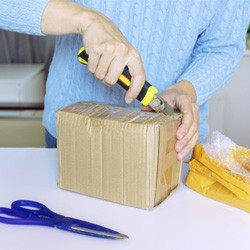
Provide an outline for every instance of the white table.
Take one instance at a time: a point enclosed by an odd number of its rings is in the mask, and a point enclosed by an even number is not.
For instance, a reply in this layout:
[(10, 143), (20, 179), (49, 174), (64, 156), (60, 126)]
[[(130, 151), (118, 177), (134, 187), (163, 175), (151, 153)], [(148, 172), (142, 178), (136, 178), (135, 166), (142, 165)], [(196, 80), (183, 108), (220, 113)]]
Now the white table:
[[(27, 199), (36, 200), (43, 203), (56, 212), (68, 216), (85, 220), (108, 227), (126, 234), (131, 238), (127, 240), (109, 240), (90, 237), (42, 226), (21, 226), (0, 224), (0, 250), (29, 250), (44, 249), (48, 250), (79, 249), (99, 249), (103, 250), (108, 249), (148, 250), (167, 249), (173, 250), (202, 249), (216, 250), (227, 249), (237, 250), (250, 249), (250, 215), (240, 210), (227, 206), (204, 197), (187, 188), (182, 182), (178, 190), (153, 211), (149, 211), (128, 207), (66, 191), (57, 188), (57, 151), (52, 149), (0, 149), (0, 206), (9, 207), (12, 201), (19, 199)], [(187, 165), (183, 166), (187, 170)]]

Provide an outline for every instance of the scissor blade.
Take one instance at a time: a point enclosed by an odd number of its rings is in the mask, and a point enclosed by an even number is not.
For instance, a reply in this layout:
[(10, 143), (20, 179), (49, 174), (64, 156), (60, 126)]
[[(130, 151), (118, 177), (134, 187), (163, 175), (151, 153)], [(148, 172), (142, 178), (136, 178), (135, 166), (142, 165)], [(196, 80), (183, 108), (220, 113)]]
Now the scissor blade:
[(93, 234), (100, 236), (107, 237), (107, 238), (122, 239), (128, 239), (129, 237), (127, 235), (119, 233), (115, 233), (100, 231), (92, 229), (82, 227), (78, 226), (71, 226), (71, 229), (76, 230), (82, 232)]

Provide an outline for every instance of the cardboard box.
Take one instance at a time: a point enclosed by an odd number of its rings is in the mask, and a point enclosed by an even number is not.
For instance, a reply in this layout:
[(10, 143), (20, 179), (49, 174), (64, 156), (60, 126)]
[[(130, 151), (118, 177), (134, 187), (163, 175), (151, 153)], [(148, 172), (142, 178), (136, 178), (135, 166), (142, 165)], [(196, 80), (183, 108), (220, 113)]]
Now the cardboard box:
[(103, 199), (127, 205), (147, 209), (151, 209), (160, 203), (178, 186), (181, 169), (181, 162), (177, 160), (174, 148), (176, 131), (179, 126), (181, 120), (180, 116), (174, 117), (169, 117), (159, 113), (149, 112), (142, 112), (138, 110), (104, 104), (92, 103), (78, 103), (64, 108), (57, 112), (57, 117), (59, 173), (59, 177), (58, 184), (60, 188)]

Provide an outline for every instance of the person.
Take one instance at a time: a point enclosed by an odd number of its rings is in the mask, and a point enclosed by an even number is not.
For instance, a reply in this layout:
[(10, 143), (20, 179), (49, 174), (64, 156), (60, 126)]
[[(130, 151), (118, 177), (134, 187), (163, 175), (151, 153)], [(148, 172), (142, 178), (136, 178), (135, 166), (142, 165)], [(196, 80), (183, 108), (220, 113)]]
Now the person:
[[(176, 134), (177, 141), (175, 147), (178, 159), (182, 159), (193, 149), (198, 139), (203, 142), (208, 135), (208, 127), (206, 121), (208, 100), (220, 89), (225, 85), (239, 62), (245, 43), (245, 36), (249, 18), (250, 9), (248, 0), (205, 0), (201, 1), (191, 0), (184, 1), (178, 0), (122, 0), (76, 0), (72, 1), (62, 0), (23, 0), (21, 5), (18, 0), (6, 0), (0, 2), (0, 28), (20, 32), (36, 35), (57, 35), (54, 54), (50, 68), (46, 87), (45, 106), (43, 122), (46, 129), (46, 140), (49, 148), (55, 146), (56, 139), (56, 111), (60, 108), (78, 101), (94, 101), (121, 105), (126, 106), (140, 107), (140, 103), (135, 100), (146, 79), (156, 87), (163, 98), (167, 100), (169, 104), (179, 109), (183, 115), (182, 122)], [(126, 65), (132, 78), (130, 89), (125, 94), (115, 83)], [(88, 68), (82, 65), (77, 61), (77, 52), (84, 45), (89, 56)], [(149, 107), (142, 107), (143, 110), (149, 110)]]

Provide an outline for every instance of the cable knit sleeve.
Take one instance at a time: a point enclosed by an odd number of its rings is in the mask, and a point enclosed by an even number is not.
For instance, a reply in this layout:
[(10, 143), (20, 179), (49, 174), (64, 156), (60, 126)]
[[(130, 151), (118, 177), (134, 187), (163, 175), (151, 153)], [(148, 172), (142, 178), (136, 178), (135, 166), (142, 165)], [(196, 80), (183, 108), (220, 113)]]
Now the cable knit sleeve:
[(23, 1), (17, 0), (2, 0), (0, 3), (0, 28), (6, 30), (35, 35), (44, 35), (41, 31), (41, 20), (43, 12), (49, 0), (21, 0)]
[(226, 84), (240, 60), (241, 55), (245, 47), (245, 37), (248, 24), (250, 11), (249, 0), (228, 0), (224, 1), (219, 1), (217, 12), (212, 19), (209, 25), (198, 38), (193, 52), (191, 62), (188, 67), (178, 80), (187, 80), (192, 83), (196, 91), (197, 97), (197, 101), (199, 105), (204, 104), (212, 95)]

